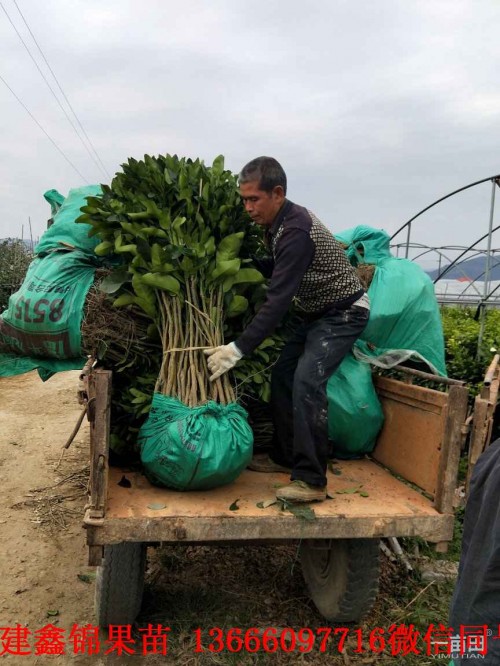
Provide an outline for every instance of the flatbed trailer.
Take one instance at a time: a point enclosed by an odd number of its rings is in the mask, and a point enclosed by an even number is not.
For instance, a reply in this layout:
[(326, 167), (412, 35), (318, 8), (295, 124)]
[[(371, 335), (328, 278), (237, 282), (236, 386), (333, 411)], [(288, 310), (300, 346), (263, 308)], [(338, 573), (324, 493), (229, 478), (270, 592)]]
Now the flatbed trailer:
[[(87, 379), (88, 416), (90, 421), (91, 470), (89, 500), (84, 519), (89, 549), (89, 564), (97, 566), (96, 612), (99, 625), (132, 623), (140, 611), (145, 569), (147, 546), (161, 543), (178, 544), (266, 544), (299, 541), (302, 570), (312, 599), (324, 617), (333, 623), (358, 621), (372, 606), (378, 592), (380, 537), (418, 537), (435, 543), (438, 550), (444, 551), (453, 536), (454, 520), (453, 506), (461, 448), (472, 418), (468, 415), (468, 388), (462, 383), (407, 370), (403, 380), (379, 376), (374, 379), (386, 420), (373, 453), (363, 459), (335, 462), (335, 474), (328, 470), (328, 489), (332, 499), (310, 505), (315, 515), (313, 520), (301, 519), (275, 505), (260, 509), (258, 504), (274, 497), (276, 484), (288, 482), (287, 474), (266, 474), (245, 470), (234, 483), (213, 490), (181, 492), (152, 486), (141, 472), (109, 466), (109, 439), (111, 396), (111, 372), (97, 369), (89, 372)], [(414, 374), (439, 382), (440, 390), (411, 384)], [(229, 510), (234, 500), (238, 500), (238, 510)]]

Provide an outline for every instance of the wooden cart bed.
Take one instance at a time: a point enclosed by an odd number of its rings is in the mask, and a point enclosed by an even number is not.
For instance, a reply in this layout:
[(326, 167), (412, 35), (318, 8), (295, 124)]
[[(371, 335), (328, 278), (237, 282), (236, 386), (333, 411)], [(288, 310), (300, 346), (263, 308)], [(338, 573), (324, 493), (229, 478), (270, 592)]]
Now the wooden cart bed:
[[(276, 485), (287, 483), (287, 474), (265, 474), (245, 470), (234, 483), (214, 490), (182, 492), (152, 486), (143, 474), (110, 467), (106, 515), (98, 528), (99, 543), (117, 543), (125, 540), (150, 542), (242, 540), (261, 539), (378, 537), (419, 535), (431, 541), (444, 541), (452, 538), (453, 520), (449, 515), (440, 514), (433, 506), (432, 501), (399, 480), (375, 462), (368, 460), (340, 461), (336, 466), (342, 474), (328, 473), (328, 490), (332, 498), (324, 502), (309, 504), (316, 516), (315, 520), (306, 520), (280, 510), (278, 503), (262, 510), (257, 503), (274, 498)], [(336, 492), (358, 488), (369, 497), (352, 492), (345, 494)], [(130, 482), (131, 488), (118, 485), (123, 476)], [(232, 512), (229, 507), (238, 499), (238, 510)]]

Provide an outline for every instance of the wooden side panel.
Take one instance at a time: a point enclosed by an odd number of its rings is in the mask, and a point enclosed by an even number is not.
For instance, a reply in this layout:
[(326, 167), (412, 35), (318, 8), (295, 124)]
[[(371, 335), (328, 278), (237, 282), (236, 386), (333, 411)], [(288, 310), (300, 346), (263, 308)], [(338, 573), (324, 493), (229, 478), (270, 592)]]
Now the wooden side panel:
[(484, 450), (486, 446), (488, 434), (489, 401), (476, 395), (474, 406), (474, 411), (469, 448), (468, 468), (466, 486), (469, 490), (470, 484), (471, 476), (478, 459)]
[(88, 416), (90, 423), (90, 485), (89, 512), (91, 518), (103, 518), (105, 510), (108, 486), (108, 467), (110, 420), (111, 392), (111, 371), (95, 370), (89, 376), (89, 386), (88, 395), (89, 399), (88, 410)]
[(375, 377), (375, 383), (382, 406), (385, 418), (384, 426), (378, 438), (376, 447), (372, 457), (389, 469), (434, 496), (437, 492), (440, 457), (446, 423), (448, 394), (428, 388), (405, 384), (399, 381), (383, 377)]
[(461, 448), (463, 427), (467, 416), (468, 394), (467, 388), (463, 386), (451, 386), (449, 392), (448, 403), (446, 413), (446, 419), (439, 465), (438, 480), (438, 485), (435, 496), (435, 508), (442, 513), (451, 513), (453, 509), (453, 500), (457, 482)]

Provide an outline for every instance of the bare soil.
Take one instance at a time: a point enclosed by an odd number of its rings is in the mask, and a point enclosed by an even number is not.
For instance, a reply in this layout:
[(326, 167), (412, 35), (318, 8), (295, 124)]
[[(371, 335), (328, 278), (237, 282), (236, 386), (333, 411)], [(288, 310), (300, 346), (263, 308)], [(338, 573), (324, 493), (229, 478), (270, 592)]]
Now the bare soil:
[[(85, 624), (92, 620), (93, 606), (93, 585), (82, 581), (77, 576), (93, 572), (87, 565), (87, 553), (82, 523), (83, 507), (86, 501), (85, 490), (82, 485), (88, 463), (88, 424), (84, 424), (60, 466), (56, 468), (64, 444), (71, 432), (81, 410), (76, 397), (79, 376), (77, 371), (58, 374), (43, 384), (36, 372), (0, 380), (0, 480), (1, 486), (0, 513), (1, 547), (0, 556), (0, 598), (2, 627), (25, 626), (34, 631), (50, 623), (70, 630), (73, 623)], [(41, 664), (48, 659), (46, 655), (17, 657), (8, 655), (10, 662)], [(63, 482), (70, 473), (73, 478)]]

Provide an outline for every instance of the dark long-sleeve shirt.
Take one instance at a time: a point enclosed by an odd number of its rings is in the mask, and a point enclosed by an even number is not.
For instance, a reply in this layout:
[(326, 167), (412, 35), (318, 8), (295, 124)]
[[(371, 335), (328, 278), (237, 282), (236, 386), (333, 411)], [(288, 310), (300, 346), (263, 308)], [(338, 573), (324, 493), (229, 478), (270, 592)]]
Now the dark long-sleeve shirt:
[(266, 239), (271, 251), (273, 264), (263, 260), (261, 266), (267, 274), (272, 267), (272, 272), (266, 300), (254, 318), (235, 343), (244, 355), (251, 353), (265, 338), (272, 334), (290, 307), (295, 296), (304, 311), (311, 314), (323, 312), (336, 303), (346, 301), (353, 301), (363, 293), (362, 285), (348, 260), (342, 247), (335, 239), (330, 231), (308, 210), (291, 202), (286, 200), (273, 223), (266, 232)]

